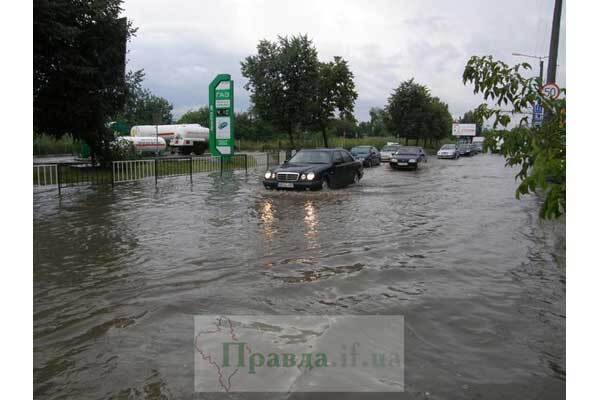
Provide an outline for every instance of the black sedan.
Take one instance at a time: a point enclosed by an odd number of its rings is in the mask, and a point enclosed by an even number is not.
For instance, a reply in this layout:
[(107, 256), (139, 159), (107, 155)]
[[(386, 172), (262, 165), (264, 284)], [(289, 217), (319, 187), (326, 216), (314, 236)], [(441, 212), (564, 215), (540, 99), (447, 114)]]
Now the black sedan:
[(357, 146), (349, 150), (355, 159), (363, 162), (364, 167), (370, 167), (374, 165), (381, 165), (381, 157), (379, 151), (375, 147), (371, 146)]
[(327, 187), (334, 188), (340, 188), (359, 181), (363, 175), (363, 163), (355, 160), (349, 152), (343, 149), (309, 149), (299, 151), (289, 160), (280, 166), (265, 173), (263, 184), (267, 189), (285, 189), (308, 190), (316, 190)]
[(416, 170), (420, 162), (428, 160), (425, 151), (420, 147), (413, 147), (403, 146), (398, 149), (398, 151), (391, 156), (389, 165), (394, 169), (412, 169)]

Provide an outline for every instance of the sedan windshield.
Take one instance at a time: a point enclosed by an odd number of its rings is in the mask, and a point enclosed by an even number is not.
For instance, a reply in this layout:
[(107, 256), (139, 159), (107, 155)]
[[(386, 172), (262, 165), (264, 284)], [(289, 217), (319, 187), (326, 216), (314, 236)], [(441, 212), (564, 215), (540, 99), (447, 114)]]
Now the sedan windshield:
[(455, 149), (455, 145), (453, 144), (447, 144), (441, 147), (443, 148), (440, 149), (447, 150), (453, 150)]
[(351, 149), (351, 153), (354, 154), (368, 154), (370, 150), (370, 148), (368, 147), (356, 147)]
[(321, 164), (331, 163), (331, 153), (324, 151), (300, 151), (293, 156), (289, 161), (291, 163), (296, 163), (301, 164), (305, 163), (314, 164), (314, 163)]
[(400, 146), (384, 146), (382, 149), (382, 151), (387, 151), (387, 152), (399, 150)]
[(397, 154), (418, 154), (418, 150), (417, 148), (407, 147), (403, 147), (398, 149)]

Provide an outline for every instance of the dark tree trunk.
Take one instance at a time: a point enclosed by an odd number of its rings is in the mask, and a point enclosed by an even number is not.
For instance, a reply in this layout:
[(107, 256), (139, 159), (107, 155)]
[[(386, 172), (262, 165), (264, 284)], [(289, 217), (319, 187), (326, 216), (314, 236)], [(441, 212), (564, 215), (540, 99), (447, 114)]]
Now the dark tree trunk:
[(293, 132), (293, 127), (290, 125), (288, 128), (288, 133), (290, 141), (290, 147), (291, 149), (295, 149), (295, 146)]
[(325, 148), (329, 147), (328, 142), (326, 130), (325, 128), (322, 128), (322, 133), (324, 145)]

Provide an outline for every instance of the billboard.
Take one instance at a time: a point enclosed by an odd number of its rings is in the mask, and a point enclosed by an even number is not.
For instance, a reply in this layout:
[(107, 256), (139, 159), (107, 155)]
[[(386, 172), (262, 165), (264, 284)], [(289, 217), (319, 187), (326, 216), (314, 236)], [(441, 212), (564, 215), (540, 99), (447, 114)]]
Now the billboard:
[(453, 123), (452, 130), (452, 135), (455, 136), (476, 136), (476, 124), (469, 124)]

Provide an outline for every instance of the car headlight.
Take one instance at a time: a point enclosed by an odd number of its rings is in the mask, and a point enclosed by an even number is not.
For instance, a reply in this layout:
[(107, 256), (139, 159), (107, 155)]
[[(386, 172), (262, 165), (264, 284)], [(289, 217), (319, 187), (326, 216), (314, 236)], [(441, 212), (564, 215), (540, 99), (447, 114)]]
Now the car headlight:
[(416, 159), (409, 159), (409, 162), (414, 163), (416, 162)]
[(306, 174), (302, 174), (300, 178), (302, 180), (306, 180)]
[(270, 178), (276, 174), (272, 173), (270, 172), (272, 171), (267, 171), (264, 176), (266, 180), (267, 179), (272, 179)]
[(314, 172), (309, 172), (306, 176), (306, 177), (308, 180), (312, 180), (316, 177), (315, 176)]

